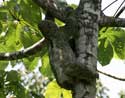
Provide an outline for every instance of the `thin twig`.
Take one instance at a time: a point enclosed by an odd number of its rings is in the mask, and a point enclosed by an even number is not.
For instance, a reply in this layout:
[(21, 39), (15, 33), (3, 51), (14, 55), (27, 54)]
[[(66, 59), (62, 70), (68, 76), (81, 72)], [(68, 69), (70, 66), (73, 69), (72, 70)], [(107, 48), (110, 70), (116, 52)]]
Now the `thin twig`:
[(123, 0), (123, 1), (118, 8), (113, 16), (115, 17), (117, 14), (117, 13), (123, 4), (124, 4), (125, 0)]
[(116, 14), (115, 18), (118, 18), (125, 9), (125, 5), (123, 8), (122, 6), (122, 9)]
[(97, 70), (98, 72), (102, 74), (112, 78), (115, 79), (122, 81), (125, 81), (125, 78), (116, 77), (116, 76), (103, 72), (99, 70)]
[(108, 8), (113, 4), (119, 0), (116, 0), (114, 1), (104, 8), (102, 11), (104, 11)]
[[(121, 7), (124, 4), (125, 0), (123, 0), (123, 2), (120, 5), (113, 16), (114, 18), (118, 18), (124, 10), (124, 7), (120, 11), (119, 10)], [(108, 30), (108, 27), (105, 28), (105, 30), (103, 32), (106, 32)], [(119, 12), (118, 12), (119, 11)], [(120, 12), (120, 13), (119, 13)]]

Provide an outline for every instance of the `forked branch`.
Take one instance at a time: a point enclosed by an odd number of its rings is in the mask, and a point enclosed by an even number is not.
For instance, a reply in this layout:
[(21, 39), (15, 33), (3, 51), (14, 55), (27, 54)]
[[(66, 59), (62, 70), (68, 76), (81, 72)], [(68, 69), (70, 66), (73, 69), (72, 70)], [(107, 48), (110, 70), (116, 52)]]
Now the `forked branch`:
[(66, 16), (62, 10), (58, 9), (57, 8), (54, 2), (54, 0), (33, 0), (33, 1), (47, 12), (49, 12), (53, 17), (57, 18), (62, 21), (65, 22), (66, 20)]

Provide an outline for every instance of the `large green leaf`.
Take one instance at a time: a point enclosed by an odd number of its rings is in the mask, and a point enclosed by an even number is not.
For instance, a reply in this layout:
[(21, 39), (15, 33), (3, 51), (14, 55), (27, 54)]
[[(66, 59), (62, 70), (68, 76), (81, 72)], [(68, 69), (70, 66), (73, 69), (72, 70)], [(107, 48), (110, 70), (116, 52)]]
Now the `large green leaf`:
[(40, 70), (43, 75), (51, 78), (52, 74), (52, 72), (49, 59), (48, 53), (46, 53), (42, 58), (42, 66)]
[(113, 57), (113, 49), (111, 45), (108, 41), (107, 39), (104, 39), (100, 40), (98, 48), (98, 59), (101, 65), (104, 65), (102, 66), (109, 64), (111, 60)]
[[(24, 47), (25, 48), (30, 46), (37, 42), (39, 39), (40, 41), (40, 35), (39, 37), (35, 35), (37, 34), (35, 34), (31, 31), (30, 30), (28, 31), (23, 30), (25, 31), (21, 32), (20, 36), (20, 40)], [(28, 27), (23, 27), (26, 28)]]
[(22, 45), (20, 41), (19, 40), (19, 33), (21, 32), (16, 32), (17, 30), (20, 31), (18, 30), (20, 26), (20, 24), (14, 24), (13, 22), (9, 21), (8, 24), (8, 28), (7, 26), (8, 30), (9, 31), (5, 32), (5, 36), (3, 37), (5, 40), (4, 45), (6, 46), (4, 47), (8, 47), (5, 49), (9, 52), (10, 51), (15, 51), (21, 49)]
[(37, 22), (38, 24), (41, 19), (41, 11), (39, 7), (33, 2), (31, 1), (33, 0), (21, 0), (20, 4), (19, 2), (21, 8), (21, 12), (20, 10), (22, 18), (30, 24), (36, 26), (37, 26)]
[[(98, 50), (98, 58), (99, 62), (103, 65), (105, 65), (109, 64), (112, 58), (118, 56), (116, 57), (120, 59), (125, 59), (125, 30), (124, 30), (120, 28), (109, 28), (106, 32), (100, 31), (99, 35)], [(115, 56), (114, 55), (115, 53)]]
[(34, 43), (30, 35), (30, 32), (24, 32), (26, 31), (22, 32), (21, 37), (20, 35), (20, 39), (24, 47), (25, 48), (26, 48), (34, 44)]
[(2, 26), (3, 26), (1, 35), (0, 36), (0, 42), (1, 46), (0, 44), (1, 48), (0, 51), (2, 52), (6, 52), (7, 51), (8, 52), (13, 51), (20, 50), (23, 46), (20, 40), (19, 41), (21, 30), (22, 32), (22, 28), (21, 24), (17, 23), (15, 23), (12, 21), (8, 21), (6, 22), (2, 22)]
[(56, 82), (57, 81), (53, 81), (49, 83), (46, 90), (45, 94), (45, 98), (72, 98), (71, 91), (67, 90), (64, 89), (59, 86)]
[[(42, 36), (37, 33), (39, 32), (37, 27), (36, 26), (39, 21), (40, 21), (41, 17), (40, 11), (41, 12), (40, 8), (36, 5), (30, 0), (12, 0), (5, 2), (3, 7), (0, 7), (0, 24), (0, 31), (5, 33), (3, 37), (1, 33), (0, 38), (0, 42), (2, 46), (5, 50), (4, 50), (0, 52), (5, 52), (5, 51), (9, 52), (19, 50), (22, 48), (24, 48), (28, 47), (32, 45), (40, 39), (41, 37)], [(26, 10), (26, 9), (30, 9), (31, 10)]]

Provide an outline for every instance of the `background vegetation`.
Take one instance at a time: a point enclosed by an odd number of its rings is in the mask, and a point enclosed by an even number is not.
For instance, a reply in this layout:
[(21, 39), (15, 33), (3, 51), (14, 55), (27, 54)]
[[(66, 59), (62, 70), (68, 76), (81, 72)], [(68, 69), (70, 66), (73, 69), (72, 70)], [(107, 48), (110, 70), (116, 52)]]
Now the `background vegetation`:
[[(0, 98), (6, 98), (7, 95), (8, 97), (9, 98), (44, 98), (42, 97), (49, 98), (71, 98), (71, 92), (59, 87), (57, 84), (50, 67), (48, 55), (48, 49), (45, 45), (42, 49), (35, 54), (31, 56), (15, 60), (11, 60), (7, 61), (3, 60), (0, 60)], [(0, 53), (6, 53), (11, 52), (20, 51), (29, 47), (33, 45), (41, 39), (44, 38), (42, 34), (39, 30), (37, 26), (40, 20), (44, 19), (44, 14), (45, 12), (30, 0), (14, 0), (6, 1), (2, 0), (4, 1), (0, 7)], [(110, 62), (114, 57), (120, 59), (125, 59), (125, 30), (120, 28), (108, 28), (105, 33), (105, 28), (104, 28), (99, 31), (98, 45), (98, 60), (102, 66), (105, 66), (110, 63)], [(109, 89), (103, 87), (103, 86), (99, 80), (97, 82), (97, 98), (104, 98), (104, 96), (109, 96), (104, 92)], [(56, 19), (55, 23), (59, 26), (63, 26), (63, 23)], [(71, 5), (74, 8), (78, 7), (75, 4)], [(124, 98), (122, 92), (121, 93), (121, 98)]]

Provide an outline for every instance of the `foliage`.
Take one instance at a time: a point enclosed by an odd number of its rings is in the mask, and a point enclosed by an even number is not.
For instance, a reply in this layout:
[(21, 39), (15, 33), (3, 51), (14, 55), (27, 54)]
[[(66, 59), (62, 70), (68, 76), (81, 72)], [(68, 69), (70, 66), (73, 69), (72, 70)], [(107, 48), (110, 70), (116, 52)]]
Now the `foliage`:
[[(47, 51), (47, 47), (45, 47), (45, 52), (41, 51), (35, 55), (34, 55), (30, 57), (12, 61), (0, 61), (0, 98), (4, 98), (8, 95), (14, 95), (18, 98), (33, 98), (31, 97), (37, 98), (41, 98), (45, 92), (45, 98), (59, 98), (63, 95), (63, 98), (71, 98), (71, 92), (65, 90), (61, 88), (57, 85), (56, 81), (51, 81), (55, 78), (54, 77), (51, 70)], [(42, 33), (38, 30), (37, 25), (42, 18), (42, 14), (44, 14), (43, 10), (38, 7), (37, 5), (32, 2), (32, 0), (11, 0), (9, 1), (4, 1), (4, 2), (0, 7), (0, 53), (3, 52), (12, 52), (24, 49), (32, 45), (43, 37)], [(98, 47), (98, 61), (104, 66), (110, 63), (111, 59), (114, 57), (121, 59), (125, 59), (125, 32), (123, 29), (119, 28), (110, 28), (105, 32), (102, 31), (106, 28), (104, 28), (99, 32)], [(33, 79), (28, 79), (29, 82), (25, 83), (25, 78), (21, 80), (23, 72), (19, 73), (16, 71), (12, 70), (8, 72), (4, 69), (8, 66), (9, 62), (13, 67), (19, 62), (21, 62), (24, 64), (27, 71), (32, 73), (35, 68), (38, 67), (38, 71), (43, 75), (38, 82), (38, 79), (34, 74), (32, 78)], [(56, 24), (60, 26), (61, 26), (65, 25), (63, 23), (57, 19), (55, 19)], [(74, 9), (78, 6), (75, 5), (71, 5)], [(49, 83), (45, 83), (46, 81), (45, 77), (47, 77), (47, 81), (51, 82)], [(32, 85), (32, 81), (37, 81), (33, 84)], [(44, 91), (46, 86), (48, 86), (47, 87), (46, 91)], [(38, 63), (42, 61), (42, 64)], [(39, 65), (40, 67), (37, 66)], [(41, 86), (42, 83), (42, 87)]]
[(106, 29), (104, 28), (100, 31), (98, 39), (98, 59), (100, 63), (104, 66), (110, 63), (111, 59), (114, 57), (121, 59), (125, 59), (125, 30), (124, 30), (120, 28), (109, 28), (106, 32), (102, 32)]
[(100, 80), (97, 80), (97, 86), (96, 84), (97, 92), (96, 98), (109, 98), (109, 97), (106, 92), (110, 90), (106, 87), (104, 86), (103, 85)]
[(45, 98), (51, 98), (49, 97), (54, 98), (72, 98), (71, 91), (68, 91), (62, 88), (60, 88), (56, 82), (57, 81), (53, 81), (49, 83), (47, 87), (47, 89), (45, 93)]
[(14, 94), (17, 98), (23, 98), (21, 97), (26, 98), (30, 97), (30, 96), (21, 83), (20, 78), (20, 76), (17, 71), (11, 70), (13, 71), (7, 72), (1, 70), (0, 73), (0, 98), (6, 98), (7, 95), (12, 94), (10, 95)]

